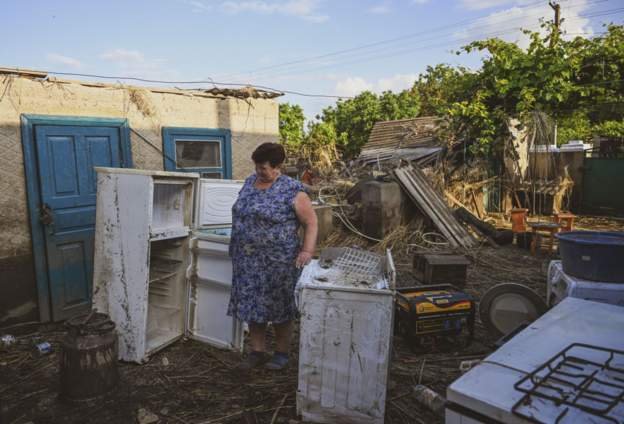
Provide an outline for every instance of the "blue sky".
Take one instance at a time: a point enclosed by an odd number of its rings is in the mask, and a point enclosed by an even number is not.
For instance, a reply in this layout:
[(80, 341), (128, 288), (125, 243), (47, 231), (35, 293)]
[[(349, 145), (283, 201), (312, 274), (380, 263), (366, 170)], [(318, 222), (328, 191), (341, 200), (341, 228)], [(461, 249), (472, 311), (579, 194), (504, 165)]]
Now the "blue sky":
[[(547, 1), (523, 0), (237, 0), (68, 1), (21, 0), (5, 2), (0, 37), (3, 41), (0, 51), (0, 65), (56, 71), (182, 81), (212, 79), (219, 82), (249, 83), (305, 93), (350, 96), (367, 89), (379, 92), (389, 89), (396, 91), (409, 87), (426, 66), (441, 63), (478, 67), (479, 55), (454, 55), (453, 50), (471, 40), (493, 35), (524, 44), (519, 28), (538, 29), (540, 17), (553, 15)], [(562, 0), (561, 4), (565, 30), (573, 36), (579, 34), (587, 36), (601, 32), (603, 22), (623, 23), (624, 5), (621, 0)], [(336, 99), (287, 95), (280, 100), (301, 104), (309, 118)]]

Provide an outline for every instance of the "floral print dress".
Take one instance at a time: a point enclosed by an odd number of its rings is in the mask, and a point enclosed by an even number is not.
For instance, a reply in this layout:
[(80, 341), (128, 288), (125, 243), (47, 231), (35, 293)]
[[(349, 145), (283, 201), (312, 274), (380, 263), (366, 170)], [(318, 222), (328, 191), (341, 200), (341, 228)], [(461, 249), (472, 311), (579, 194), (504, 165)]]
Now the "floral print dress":
[(233, 269), (231, 296), (228, 308), (228, 314), (246, 322), (259, 323), (281, 323), (294, 319), (297, 314), (294, 298), (294, 290), (301, 271), (295, 267), (295, 262), (300, 250), (300, 241), (298, 236), (299, 222), (295, 214), (294, 201), (297, 194), (305, 189), (301, 183), (285, 175), (280, 175), (268, 189), (259, 189), (254, 186), (256, 175), (251, 175), (246, 180), (232, 209), (233, 220), (230, 247)]

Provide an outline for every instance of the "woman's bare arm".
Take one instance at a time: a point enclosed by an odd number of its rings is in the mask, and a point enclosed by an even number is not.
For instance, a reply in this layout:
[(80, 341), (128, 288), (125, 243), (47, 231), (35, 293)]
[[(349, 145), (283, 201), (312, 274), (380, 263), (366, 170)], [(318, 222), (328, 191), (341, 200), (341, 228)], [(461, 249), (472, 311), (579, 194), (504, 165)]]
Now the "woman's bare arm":
[(317, 217), (312, 205), (311, 201), (308, 195), (304, 192), (300, 192), (295, 196), (294, 205), (296, 214), (299, 221), (304, 228), (304, 236), (303, 247), (296, 260), (296, 267), (304, 267), (311, 259), (315, 249), (318, 231)]

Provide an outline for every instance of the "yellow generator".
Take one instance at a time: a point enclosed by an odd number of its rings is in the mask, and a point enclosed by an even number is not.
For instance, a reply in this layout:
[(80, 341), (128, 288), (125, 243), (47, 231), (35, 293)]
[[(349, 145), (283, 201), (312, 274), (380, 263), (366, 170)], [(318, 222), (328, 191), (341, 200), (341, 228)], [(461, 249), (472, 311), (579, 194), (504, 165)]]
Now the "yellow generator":
[[(475, 300), (468, 294), (460, 291), (449, 283), (440, 285), (432, 285), (398, 288), (395, 303), (396, 328), (406, 337), (412, 348), (416, 348), (425, 343), (437, 344), (449, 338), (456, 341), (465, 340), (469, 345), (474, 335), (475, 311)], [(463, 335), (467, 337), (459, 337)]]

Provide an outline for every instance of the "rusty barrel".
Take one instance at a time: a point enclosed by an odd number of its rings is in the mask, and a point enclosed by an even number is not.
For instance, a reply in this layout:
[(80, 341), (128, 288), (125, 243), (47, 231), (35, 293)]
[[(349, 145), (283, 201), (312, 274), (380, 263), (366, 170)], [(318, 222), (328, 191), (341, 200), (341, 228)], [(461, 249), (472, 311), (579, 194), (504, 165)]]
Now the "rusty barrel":
[(109, 393), (117, 384), (119, 380), (117, 365), (118, 349), (115, 325), (106, 314), (93, 312), (87, 315), (75, 317), (66, 322), (67, 334), (62, 343), (62, 351), (60, 356), (61, 396), (64, 400), (77, 402), (95, 399)]

